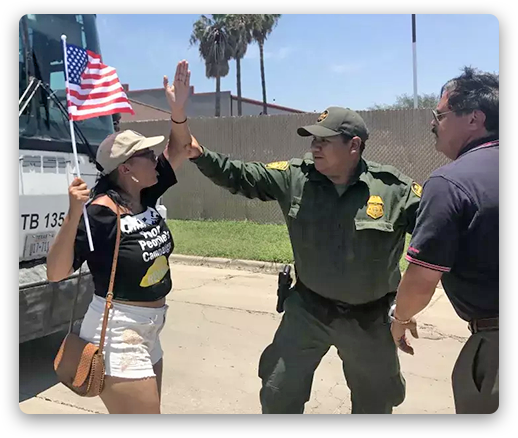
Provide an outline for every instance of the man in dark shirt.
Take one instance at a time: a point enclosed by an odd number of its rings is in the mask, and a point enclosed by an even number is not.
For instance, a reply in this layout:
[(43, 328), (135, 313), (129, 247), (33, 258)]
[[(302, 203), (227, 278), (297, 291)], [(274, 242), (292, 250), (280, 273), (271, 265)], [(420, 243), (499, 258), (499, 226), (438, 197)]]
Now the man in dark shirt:
[(432, 131), (436, 137), (436, 149), (455, 161), (436, 170), (424, 186), (416, 225), (406, 258), (410, 263), (399, 287), (391, 330), (395, 342), (402, 351), (410, 354), (414, 353), (405, 335), (407, 329), (417, 338), (415, 315), (427, 306), (440, 280), (457, 314), (468, 323), (472, 334), (459, 355), (452, 376), (456, 413), (493, 413), (498, 409), (499, 299), (499, 164), (499, 75), (479, 72), (471, 68), (465, 68), (462, 75), (447, 82), (442, 88), (440, 102), (433, 114)]

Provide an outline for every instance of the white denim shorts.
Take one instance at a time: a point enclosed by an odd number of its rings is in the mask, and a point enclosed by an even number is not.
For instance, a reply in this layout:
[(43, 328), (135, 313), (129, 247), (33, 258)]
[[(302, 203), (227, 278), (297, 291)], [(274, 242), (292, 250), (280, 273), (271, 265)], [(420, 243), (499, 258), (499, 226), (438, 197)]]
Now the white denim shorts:
[[(165, 324), (168, 305), (158, 308), (142, 307), (122, 304), (115, 301), (110, 309), (103, 353), (105, 361), (106, 375), (131, 379), (154, 377), (153, 367), (163, 356), (163, 351), (160, 343), (159, 336)], [(81, 325), (80, 338), (96, 344), (100, 342), (104, 310), (106, 303), (104, 298), (94, 295)]]

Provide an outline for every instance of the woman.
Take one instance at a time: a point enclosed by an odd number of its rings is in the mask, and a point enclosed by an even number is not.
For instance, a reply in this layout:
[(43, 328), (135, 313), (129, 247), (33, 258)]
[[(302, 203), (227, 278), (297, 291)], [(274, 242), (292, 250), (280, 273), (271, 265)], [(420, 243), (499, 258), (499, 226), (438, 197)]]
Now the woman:
[[(76, 177), (69, 188), (69, 211), (49, 252), (47, 260), (47, 273), (49, 281), (56, 282), (66, 278), (87, 260), (93, 278), (95, 293), (81, 326), (80, 337), (90, 342), (99, 343), (116, 237), (118, 208), (121, 216), (121, 241), (114, 285), (114, 299), (108, 322), (104, 353), (106, 372), (104, 388), (100, 397), (110, 413), (160, 413), (160, 398), (163, 363), (159, 335), (164, 326), (167, 309), (166, 296), (173, 286), (167, 257), (173, 252), (174, 242), (166, 223), (155, 208), (157, 200), (166, 190), (177, 182), (174, 171), (184, 159), (179, 153), (172, 154), (172, 144), (168, 144), (164, 152), (157, 157), (154, 151), (163, 140), (163, 136), (147, 138), (133, 131), (122, 131), (111, 135), (102, 142), (97, 152), (97, 160), (105, 170), (91, 193), (82, 179)], [(173, 85), (168, 87), (168, 79), (164, 76), (164, 86), (173, 124), (186, 123), (183, 107), (188, 97), (190, 73), (186, 61), (178, 63)], [(87, 210), (94, 250), (90, 252), (83, 214), (83, 205), (90, 199)], [(182, 139), (190, 143), (190, 134), (186, 130)]]

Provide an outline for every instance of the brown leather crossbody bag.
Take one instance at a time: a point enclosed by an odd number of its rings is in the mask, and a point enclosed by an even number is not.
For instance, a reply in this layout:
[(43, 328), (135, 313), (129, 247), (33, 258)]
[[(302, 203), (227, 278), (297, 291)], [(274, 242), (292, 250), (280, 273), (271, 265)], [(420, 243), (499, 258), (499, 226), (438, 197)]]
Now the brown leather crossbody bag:
[[(120, 243), (121, 231), (119, 207), (117, 205), (117, 233), (109, 285), (107, 295), (99, 346), (84, 340), (72, 332), (73, 320), (73, 310), (68, 332), (59, 349), (54, 361), (54, 369), (60, 381), (78, 395), (85, 397), (94, 397), (100, 395), (104, 387), (105, 369), (103, 350), (106, 333), (109, 311), (112, 306), (114, 282)], [(79, 290), (80, 277), (77, 284)]]

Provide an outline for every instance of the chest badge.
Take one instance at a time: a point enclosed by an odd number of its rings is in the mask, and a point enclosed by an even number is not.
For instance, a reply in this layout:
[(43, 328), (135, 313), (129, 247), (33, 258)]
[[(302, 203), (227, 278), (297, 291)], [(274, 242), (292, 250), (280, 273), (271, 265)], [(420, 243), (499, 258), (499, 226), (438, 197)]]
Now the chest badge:
[(412, 190), (414, 194), (420, 198), (421, 198), (422, 192), (422, 186), (415, 182), (413, 182), (411, 186), (411, 190)]
[(370, 196), (369, 200), (368, 201), (367, 210), (366, 212), (368, 216), (374, 219), (378, 219), (382, 217), (384, 213), (384, 209), (383, 206), (384, 204), (382, 198), (379, 196)]

